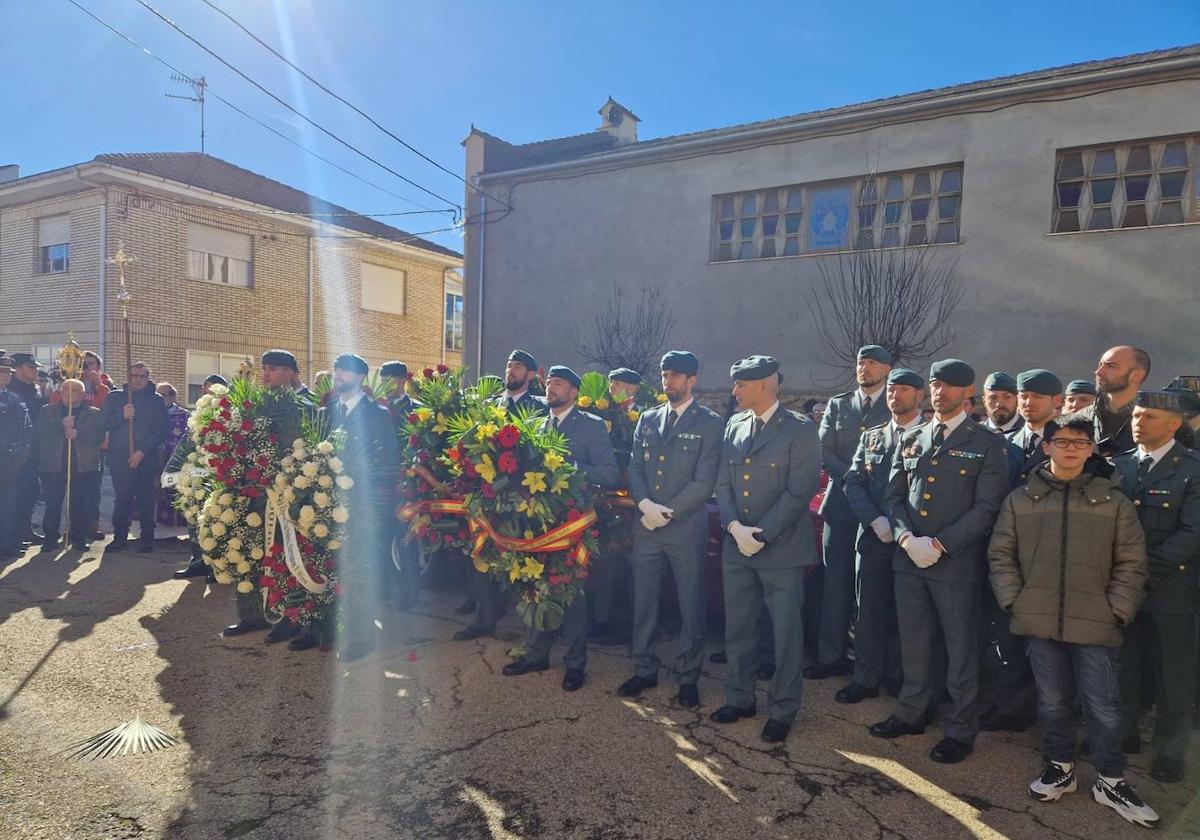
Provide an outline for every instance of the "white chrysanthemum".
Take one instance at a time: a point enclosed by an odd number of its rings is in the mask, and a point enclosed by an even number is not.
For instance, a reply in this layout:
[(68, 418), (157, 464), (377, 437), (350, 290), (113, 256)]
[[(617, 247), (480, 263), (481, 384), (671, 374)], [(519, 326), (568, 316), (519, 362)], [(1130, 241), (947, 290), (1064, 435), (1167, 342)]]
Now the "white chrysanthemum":
[(218, 501), (221, 506), (227, 507), (233, 504), (234, 499), (231, 493), (225, 493), (220, 496)]
[(341, 472), (344, 466), (340, 458), (332, 457), (327, 462), (330, 469), (336, 472)]
[(205, 491), (202, 489), (194, 491), (193, 498), (198, 501), (205, 499)]
[(328, 489), (333, 486), (333, 478), (328, 475), (322, 475), (318, 478), (317, 482), (320, 487)]
[(332, 512), (332, 517), (336, 523), (342, 524), (348, 521), (349, 517), (349, 511), (342, 505), (337, 505)]
[(349, 476), (338, 476), (337, 483), (338, 487), (344, 490), (350, 490), (354, 485), (354, 480)]
[(323, 455), (330, 455), (333, 451), (333, 445), (328, 441), (321, 441), (316, 448), (317, 452)]
[(226, 525), (232, 525), (236, 520), (236, 513), (231, 509), (227, 508), (220, 516), (220, 521)]
[(296, 489), (304, 490), (308, 488), (311, 483), (309, 478), (303, 475), (299, 475), (294, 478), (293, 485)]
[(292, 453), (293, 458), (299, 463), (304, 461), (308, 456), (307, 450), (303, 448), (294, 449)]
[(227, 530), (225, 526), (222, 522), (219, 521), (212, 524), (211, 531), (216, 537), (221, 537), (225, 535)]
[(303, 505), (299, 512), (299, 518), (301, 522), (308, 521), (310, 522), (316, 519), (316, 511), (311, 505)]
[(327, 507), (331, 504), (331, 500), (328, 494), (324, 492), (319, 491), (313, 494), (313, 501), (316, 506), (323, 508)]
[(217, 541), (210, 537), (201, 541), (201, 548), (208, 553), (215, 549), (217, 545)]
[(235, 567), (238, 574), (243, 575), (249, 574), (251, 570), (251, 564), (243, 560), (237, 563)]
[(231, 549), (226, 552), (226, 560), (231, 563), (239, 563), (244, 559), (244, 555), (238, 550)]
[(303, 449), (305, 445), (305, 441), (301, 438), (297, 438), (293, 440), (292, 445), (293, 449)]
[(209, 387), (209, 393), (218, 399), (227, 395), (229, 391), (227, 386), (216, 383)]
[(252, 527), (260, 527), (263, 523), (262, 517), (256, 512), (250, 512), (246, 518), (246, 524)]
[(254, 591), (254, 585), (251, 581), (243, 580), (237, 584), (237, 592), (244, 594), (248, 594)]
[(243, 546), (241, 539), (237, 537), (233, 537), (235, 538), (230, 539), (228, 544), (230, 549), (235, 550), (240, 550)]
[(283, 496), (285, 502), (289, 505), (293, 503), (296, 499), (296, 495), (294, 491), (289, 487), (284, 491)]
[(307, 462), (302, 466), (301, 470), (304, 475), (310, 478), (315, 478), (319, 472), (317, 464), (312, 462)]
[(329, 534), (329, 529), (325, 524), (318, 522), (313, 528), (313, 534), (318, 538), (326, 538)]
[(341, 541), (334, 539), (328, 542), (327, 545), (328, 549), (333, 550), (337, 550), (341, 548)]
[(263, 558), (264, 554), (264, 550), (260, 547), (257, 546), (251, 549), (251, 555), (252, 559), (259, 560)]
[(216, 571), (214, 575), (216, 582), (222, 584), (229, 584), (233, 582), (233, 577), (224, 571)]

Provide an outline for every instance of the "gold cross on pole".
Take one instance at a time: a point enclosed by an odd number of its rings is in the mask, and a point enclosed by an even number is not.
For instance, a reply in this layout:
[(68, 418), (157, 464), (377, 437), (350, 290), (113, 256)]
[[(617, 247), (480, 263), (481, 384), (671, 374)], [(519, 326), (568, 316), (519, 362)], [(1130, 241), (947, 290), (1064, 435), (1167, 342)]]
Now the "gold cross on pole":
[(127, 306), (131, 297), (125, 282), (125, 267), (138, 261), (124, 250), (122, 241), (113, 257), (105, 259), (106, 264), (117, 266), (119, 283), (118, 285), (117, 300), (122, 306), (122, 317), (127, 319)]

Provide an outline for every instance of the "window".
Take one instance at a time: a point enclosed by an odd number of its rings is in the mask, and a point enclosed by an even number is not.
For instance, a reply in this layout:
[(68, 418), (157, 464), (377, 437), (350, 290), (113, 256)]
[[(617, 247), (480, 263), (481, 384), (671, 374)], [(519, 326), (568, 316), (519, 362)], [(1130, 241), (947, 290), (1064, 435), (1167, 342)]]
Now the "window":
[(366, 262), (361, 262), (361, 309), (405, 315), (406, 275), (404, 271)]
[(67, 215), (38, 219), (38, 235), (40, 259), (40, 272), (45, 273), (60, 273), (70, 271), (70, 221)]
[(1200, 138), (1186, 137), (1061, 151), (1057, 154), (1053, 232), (1066, 232), (1166, 225), (1200, 220), (1200, 191), (1196, 171), (1200, 156)]
[(36, 344), (32, 346), (32, 353), (38, 363), (48, 369), (54, 366), (57, 361), (58, 354), (61, 350), (63, 345), (51, 344)]
[(463, 297), (462, 293), (447, 292), (445, 296), (446, 300), (445, 325), (445, 346), (447, 350), (459, 351), (463, 350)]
[(731, 261), (847, 250), (958, 243), (961, 203), (962, 167), (957, 165), (909, 172), (866, 176), (851, 180), (814, 185), (795, 185), (717, 197), (714, 201), (714, 261)]
[(190, 222), (188, 228), (188, 278), (197, 280), (244, 288), (252, 287), (252, 240), (249, 235)]
[(245, 360), (245, 355), (202, 351), (186, 350), (186, 401), (188, 405), (194, 405), (204, 391), (204, 380), (214, 373), (222, 375), (229, 381), (236, 377), (242, 364)]

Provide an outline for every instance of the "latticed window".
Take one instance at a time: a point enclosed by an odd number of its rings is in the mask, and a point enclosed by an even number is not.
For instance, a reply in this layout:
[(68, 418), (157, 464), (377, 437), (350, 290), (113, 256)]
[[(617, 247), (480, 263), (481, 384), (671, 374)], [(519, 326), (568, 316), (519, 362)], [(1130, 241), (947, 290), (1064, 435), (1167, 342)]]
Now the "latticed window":
[(1064, 232), (1140, 227), (1200, 221), (1200, 184), (1196, 184), (1196, 170), (1200, 157), (1200, 138), (1187, 137), (1062, 151), (1057, 156), (1053, 232)]
[(713, 261), (732, 261), (793, 256), (810, 253), (958, 242), (962, 186), (962, 166), (957, 165), (910, 172), (876, 175), (814, 185), (793, 185), (719, 196), (714, 199)]

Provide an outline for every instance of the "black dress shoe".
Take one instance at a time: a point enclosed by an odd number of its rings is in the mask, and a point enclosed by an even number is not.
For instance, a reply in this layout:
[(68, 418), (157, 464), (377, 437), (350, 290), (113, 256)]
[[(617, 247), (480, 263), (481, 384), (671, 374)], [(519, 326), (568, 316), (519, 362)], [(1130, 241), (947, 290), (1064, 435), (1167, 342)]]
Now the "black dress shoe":
[(774, 677), (776, 670), (776, 666), (773, 664), (761, 664), (758, 669), (756, 676), (758, 681), (770, 681)]
[(274, 644), (290, 640), (299, 635), (302, 631), (301, 626), (285, 618), (276, 624), (267, 634), (264, 640), (265, 644)]
[(71, 544), (71, 549), (82, 553), (90, 550), (91, 546), (90, 542), (86, 541), (76, 541)]
[(564, 675), (562, 683), (562, 689), (567, 692), (574, 692), (583, 686), (585, 679), (585, 674), (583, 670), (577, 669), (567, 669)]
[(1150, 774), (1153, 779), (1166, 783), (1176, 783), (1182, 781), (1184, 777), (1184, 764), (1181, 759), (1160, 755), (1153, 763)]
[(717, 651), (709, 655), (709, 662), (712, 664), (727, 664), (727, 658), (724, 651)]
[(756, 707), (742, 708), (730, 705), (724, 705), (715, 711), (710, 715), (710, 719), (718, 723), (733, 723), (740, 719), (754, 717), (756, 714)]
[(242, 621), (236, 624), (228, 626), (224, 628), (221, 635), (228, 638), (268, 629), (268, 625), (264, 622), (254, 622)]
[(302, 651), (310, 649), (319, 645), (319, 640), (315, 633), (306, 630), (303, 634), (291, 640), (288, 644), (288, 650), (293, 651)]
[(62, 542), (60, 537), (54, 535), (50, 535), (43, 539), (39, 552), (43, 553), (52, 551), (58, 547)]
[(697, 686), (693, 684), (689, 684), (680, 686), (677, 702), (682, 708), (697, 708), (700, 704), (700, 700)]
[(367, 642), (351, 642), (337, 652), (337, 657), (338, 661), (346, 663), (354, 662), (362, 659), (370, 654), (374, 649), (374, 644)]
[(831, 663), (819, 663), (806, 667), (803, 674), (804, 678), (818, 680), (836, 676), (844, 676), (853, 672), (853, 663), (843, 658)]
[(647, 689), (656, 687), (658, 684), (657, 678), (646, 678), (641, 676), (635, 675), (620, 685), (617, 690), (618, 696), (625, 697), (635, 697), (639, 696), (641, 692)]
[(107, 545), (104, 550), (106, 553), (111, 552), (120, 552), (125, 551), (128, 547), (128, 540), (117, 540), (115, 539)]
[(197, 562), (193, 561), (187, 567), (177, 570), (173, 573), (173, 579), (185, 579), (193, 577), (206, 576), (209, 572), (209, 567), (201, 561)]
[(836, 693), (834, 698), (836, 702), (844, 704), (855, 704), (860, 702), (865, 699), (878, 697), (879, 693), (878, 688), (869, 688), (856, 682), (852, 682), (841, 689)]
[(877, 737), (890, 739), (906, 735), (919, 735), (924, 733), (926, 727), (922, 724), (910, 724), (893, 715), (884, 721), (872, 725), (869, 729), (870, 734)]
[(961, 762), (973, 752), (973, 745), (965, 743), (949, 737), (945, 737), (930, 751), (930, 758), (936, 762), (946, 764), (953, 764)]
[(473, 598), (468, 598), (457, 607), (455, 609), (455, 613), (459, 615), (466, 615), (474, 613), (476, 609), (476, 600)]
[(764, 741), (770, 743), (779, 743), (785, 740), (791, 728), (790, 724), (780, 721), (768, 718), (759, 737)]
[(544, 671), (551, 666), (549, 662), (527, 662), (523, 659), (519, 659), (515, 662), (510, 662), (501, 669), (500, 673), (507, 677), (518, 677), (524, 674), (531, 674), (536, 671)]
[(454, 633), (453, 639), (457, 641), (467, 641), (483, 637), (494, 637), (495, 628), (472, 627), (470, 626)]

